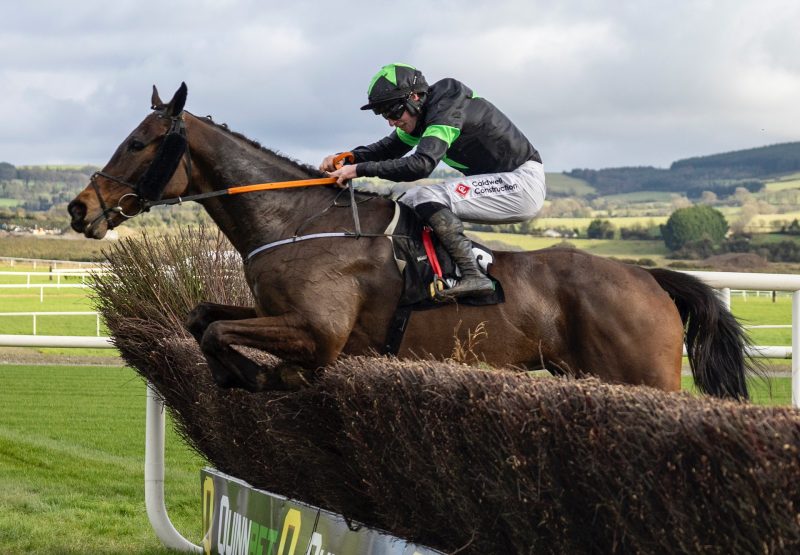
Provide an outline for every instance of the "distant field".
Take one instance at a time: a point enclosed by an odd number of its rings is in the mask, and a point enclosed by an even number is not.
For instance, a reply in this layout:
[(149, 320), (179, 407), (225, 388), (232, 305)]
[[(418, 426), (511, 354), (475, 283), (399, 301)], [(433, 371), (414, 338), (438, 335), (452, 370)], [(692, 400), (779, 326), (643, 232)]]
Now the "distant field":
[(526, 250), (537, 250), (558, 245), (565, 241), (580, 249), (602, 256), (613, 256), (619, 258), (642, 258), (647, 257), (659, 260), (669, 253), (662, 240), (654, 241), (637, 240), (625, 241), (590, 239), (560, 239), (518, 234), (510, 234), (490, 232), (469, 232), (481, 240), (488, 241), (499, 241)]
[(800, 173), (783, 176), (779, 179), (772, 181), (765, 182), (765, 189), (768, 191), (774, 191), (790, 189), (800, 189)]
[(568, 176), (562, 173), (546, 173), (546, 183), (548, 192), (557, 193), (566, 195), (585, 196), (596, 192), (596, 189), (586, 181)]
[(610, 202), (629, 203), (662, 202), (670, 202), (675, 193), (660, 191), (639, 191), (637, 192), (626, 193), (620, 194), (603, 196), (604, 199)]
[(782, 222), (790, 223), (795, 219), (800, 219), (800, 211), (795, 211), (782, 214), (771, 214), (767, 215), (765, 214), (755, 216), (750, 223), (751, 226), (760, 226), (764, 227), (769, 226), (779, 226)]
[(52, 165), (46, 164), (44, 165), (27, 165), (15, 166), (21, 170), (33, 170), (38, 169), (53, 170), (57, 171), (62, 170), (79, 170), (87, 168), (87, 164), (71, 164), (54, 164)]
[(82, 238), (76, 234), (71, 239), (61, 238), (25, 236), (10, 236), (0, 237), (0, 257), (31, 258), (63, 260), (100, 261), (104, 259), (102, 255), (102, 249), (108, 246), (108, 242)]
[(18, 199), (4, 198), (0, 198), (0, 207), (15, 207), (23, 203), (24, 202)]
[(770, 182), (765, 184), (765, 191), (777, 191), (795, 189), (800, 189), (800, 179), (793, 180)]
[[(537, 218), (533, 221), (539, 229), (557, 228), (576, 229), (585, 232), (588, 227), (595, 217), (587, 217), (585, 218)], [(630, 217), (601, 217), (601, 219), (608, 219), (616, 228), (637, 226), (648, 227), (656, 225), (665, 224), (668, 218), (667, 216), (632, 216)]]

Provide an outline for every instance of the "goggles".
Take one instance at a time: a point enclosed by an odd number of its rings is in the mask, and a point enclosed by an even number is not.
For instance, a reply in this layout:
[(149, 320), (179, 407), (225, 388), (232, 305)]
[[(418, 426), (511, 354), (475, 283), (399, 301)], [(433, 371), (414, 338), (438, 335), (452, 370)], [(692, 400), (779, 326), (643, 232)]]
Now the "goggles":
[(406, 100), (405, 99), (395, 104), (391, 104), (379, 106), (373, 109), (373, 112), (377, 115), (379, 115), (388, 120), (397, 120), (402, 117), (406, 109)]

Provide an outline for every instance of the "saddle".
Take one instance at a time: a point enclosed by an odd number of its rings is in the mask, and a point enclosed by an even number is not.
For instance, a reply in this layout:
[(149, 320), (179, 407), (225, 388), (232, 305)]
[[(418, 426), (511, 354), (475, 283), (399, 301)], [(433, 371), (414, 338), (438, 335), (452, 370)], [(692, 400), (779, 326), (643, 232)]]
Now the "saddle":
[(385, 231), (386, 235), (391, 235), (395, 259), (404, 283), (398, 306), (390, 324), (384, 347), (384, 354), (397, 354), (407, 324), (413, 311), (437, 309), (454, 303), (471, 306), (483, 306), (501, 303), (505, 300), (503, 289), (499, 281), (490, 274), (491, 267), (494, 257), (490, 249), (473, 241), (473, 250), (481, 270), (495, 283), (495, 291), (490, 295), (479, 297), (464, 297), (448, 301), (440, 301), (435, 298), (436, 291), (454, 285), (460, 277), (458, 267), (436, 237), (411, 208), (396, 201), (394, 217)]

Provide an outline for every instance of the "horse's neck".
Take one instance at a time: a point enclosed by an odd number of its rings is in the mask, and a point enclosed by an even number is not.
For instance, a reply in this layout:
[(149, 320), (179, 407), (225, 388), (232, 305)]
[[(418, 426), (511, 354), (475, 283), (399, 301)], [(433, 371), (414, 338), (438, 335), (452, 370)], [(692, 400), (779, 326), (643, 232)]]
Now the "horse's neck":
[[(299, 190), (277, 191), (225, 195), (202, 201), (205, 209), (238, 251), (244, 254), (261, 245), (289, 236), (309, 217), (324, 210), (331, 202), (333, 194), (328, 188), (312, 187)], [(187, 118), (187, 135), (189, 139), (193, 168), (192, 176), (193, 182), (192, 188), (198, 193), (257, 183), (302, 179), (309, 178), (308, 173), (302, 168), (255, 146), (209, 123)]]

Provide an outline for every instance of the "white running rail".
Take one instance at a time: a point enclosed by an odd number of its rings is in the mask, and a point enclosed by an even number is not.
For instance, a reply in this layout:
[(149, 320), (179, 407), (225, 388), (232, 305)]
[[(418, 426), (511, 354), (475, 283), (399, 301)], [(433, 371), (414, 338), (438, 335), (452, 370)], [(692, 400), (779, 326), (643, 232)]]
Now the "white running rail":
[[(735, 289), (740, 289), (768, 291), (787, 291), (792, 293), (791, 367), (792, 371), (792, 405), (800, 409), (800, 275), (721, 272), (690, 271), (686, 273), (697, 277), (712, 287), (720, 290), (723, 299), (730, 308), (730, 290)], [(788, 348), (774, 347), (754, 347), (755, 352), (763, 356), (781, 358), (779, 349), (784, 351)]]
[(32, 316), (32, 331), (33, 335), (37, 335), (37, 318), (44, 316), (94, 316), (95, 320), (96, 336), (100, 337), (101, 322), (99, 312), (93, 311), (52, 312), (48, 312), (0, 312), (0, 317), (28, 316)]

